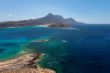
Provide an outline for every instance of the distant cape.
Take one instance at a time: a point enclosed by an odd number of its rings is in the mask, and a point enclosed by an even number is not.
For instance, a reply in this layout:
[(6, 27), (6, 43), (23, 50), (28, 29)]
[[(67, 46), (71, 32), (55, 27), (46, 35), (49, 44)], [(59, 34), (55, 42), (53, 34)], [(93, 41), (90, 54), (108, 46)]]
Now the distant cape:
[(0, 28), (13, 27), (19, 27), (32, 26), (45, 25), (49, 26), (50, 27), (70, 27), (74, 25), (74, 24), (78, 24), (80, 23), (76, 21), (72, 18), (64, 18), (63, 16), (59, 15), (55, 15), (51, 13), (50, 13), (44, 17), (35, 19), (34, 19), (25, 20), (15, 21), (1, 22), (0, 24)]

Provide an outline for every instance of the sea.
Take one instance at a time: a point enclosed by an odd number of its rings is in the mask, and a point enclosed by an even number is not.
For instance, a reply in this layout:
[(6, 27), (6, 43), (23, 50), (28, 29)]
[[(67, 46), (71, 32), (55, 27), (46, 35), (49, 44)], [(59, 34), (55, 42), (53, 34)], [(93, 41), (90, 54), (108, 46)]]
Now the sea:
[[(44, 68), (48, 68), (56, 71), (56, 73), (110, 73), (110, 25), (103, 24), (90, 24), (86, 25), (74, 25), (74, 27), (72, 27), (77, 29), (62, 29), (56, 28), (38, 27), (32, 27), (14, 28), (0, 28), (0, 60), (6, 60), (17, 57), (17, 56), (27, 52), (41, 53), (44, 55), (41, 57), (41, 61), (37, 63), (40, 66)], [(42, 42), (37, 42), (40, 40)], [(44, 41), (42, 40), (47, 40), (49, 41)]]

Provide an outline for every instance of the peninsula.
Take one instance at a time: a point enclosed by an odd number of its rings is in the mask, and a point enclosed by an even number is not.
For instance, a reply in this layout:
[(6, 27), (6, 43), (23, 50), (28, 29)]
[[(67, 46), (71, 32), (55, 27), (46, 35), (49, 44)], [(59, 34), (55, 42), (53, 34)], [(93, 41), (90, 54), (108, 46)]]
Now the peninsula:
[(44, 17), (35, 19), (23, 20), (15, 21), (1, 22), (0, 24), (0, 28), (5, 28), (9, 27), (7, 28), (20, 27), (34, 26), (42, 26), (53, 27), (56, 28), (54, 27), (59, 28), (66, 28), (71, 27), (75, 24), (80, 24), (80, 23), (76, 21), (72, 18), (65, 18), (60, 15), (55, 15), (51, 13), (50, 13)]

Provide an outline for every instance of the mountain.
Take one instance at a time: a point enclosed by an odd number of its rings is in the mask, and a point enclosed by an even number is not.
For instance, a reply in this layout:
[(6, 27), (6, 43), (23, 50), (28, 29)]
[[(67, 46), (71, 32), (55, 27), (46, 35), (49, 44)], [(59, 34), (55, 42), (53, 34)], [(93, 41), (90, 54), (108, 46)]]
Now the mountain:
[(50, 27), (69, 27), (75, 24), (76, 24), (80, 23), (71, 18), (65, 18), (60, 15), (54, 15), (51, 13), (50, 13), (46, 16), (41, 18), (35, 19), (24, 20), (18, 21), (12, 21), (4, 22), (0, 23), (0, 27), (2, 28), (6, 27), (4, 28), (9, 27), (18, 27), (31, 26), (44, 25), (48, 25)]
[(67, 19), (59, 15), (54, 15), (51, 13), (48, 14), (48, 15), (43, 18), (40, 19), (43, 20), (47, 20), (48, 22), (46, 23), (50, 22), (54, 22), (52, 23), (57, 22), (69, 24), (73, 24), (78, 23), (73, 19), (71, 18), (67, 18)]

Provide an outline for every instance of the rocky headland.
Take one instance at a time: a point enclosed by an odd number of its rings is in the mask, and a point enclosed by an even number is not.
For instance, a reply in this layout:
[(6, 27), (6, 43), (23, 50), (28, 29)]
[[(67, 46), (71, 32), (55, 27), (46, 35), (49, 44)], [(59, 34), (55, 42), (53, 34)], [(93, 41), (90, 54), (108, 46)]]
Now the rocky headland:
[(41, 59), (38, 58), (42, 55), (40, 54), (30, 53), (32, 54), (27, 54), (20, 56), (16, 58), (5, 61), (0, 62), (0, 73), (57, 73), (55, 71), (48, 69), (46, 69), (42, 68), (35, 64), (37, 62)]

